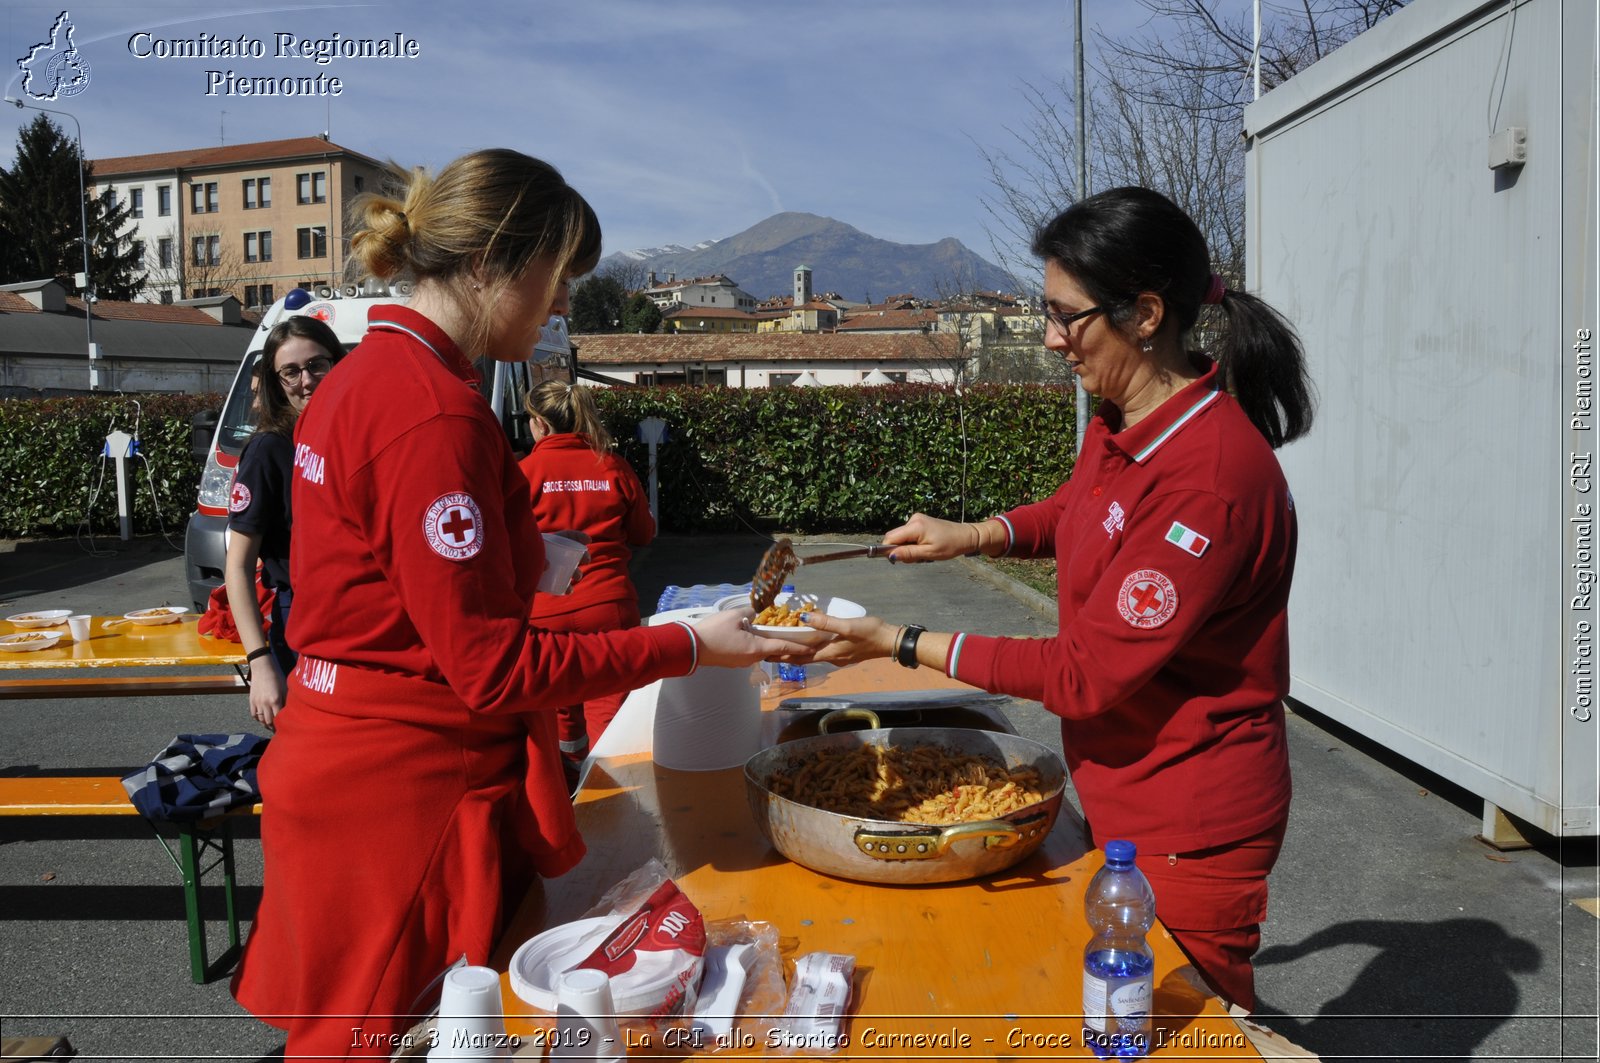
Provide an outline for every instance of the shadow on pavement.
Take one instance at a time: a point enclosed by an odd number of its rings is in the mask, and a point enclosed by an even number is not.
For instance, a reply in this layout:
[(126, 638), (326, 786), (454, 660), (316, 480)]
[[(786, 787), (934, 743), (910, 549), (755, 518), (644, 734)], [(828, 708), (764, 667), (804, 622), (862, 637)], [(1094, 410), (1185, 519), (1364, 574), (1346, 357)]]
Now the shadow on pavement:
[[(1329, 1000), (1315, 1017), (1290, 1017), (1263, 1003), (1255, 1016), (1301, 1046), (1318, 1053), (1326, 1063), (1343, 1058), (1388, 1059), (1426, 1058), (1441, 1063), (1465, 1062), (1503, 1022), (1518, 1018), (1520, 995), (1512, 974), (1539, 970), (1545, 956), (1535, 943), (1507, 934), (1500, 925), (1486, 919), (1466, 918), (1429, 922), (1351, 921), (1335, 924), (1295, 944), (1274, 946), (1259, 952), (1254, 960), (1258, 970), (1344, 947), (1379, 950), (1338, 997)], [(1546, 1055), (1530, 1043), (1527, 1059)]]
[(147, 566), (168, 562), (182, 554), (181, 544), (176, 549), (159, 536), (137, 537), (124, 542), (114, 536), (77, 539), (34, 540), (0, 543), (0, 603), (25, 596), (57, 593), (100, 580), (117, 577)]

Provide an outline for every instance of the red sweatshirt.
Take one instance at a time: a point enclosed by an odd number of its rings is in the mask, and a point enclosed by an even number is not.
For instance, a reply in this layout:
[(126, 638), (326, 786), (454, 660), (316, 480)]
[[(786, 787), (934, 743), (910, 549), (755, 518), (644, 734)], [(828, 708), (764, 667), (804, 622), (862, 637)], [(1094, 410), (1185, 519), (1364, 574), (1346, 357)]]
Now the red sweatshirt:
[(1215, 388), (1214, 368), (1133, 427), (1119, 432), (1120, 411), (1106, 404), (1090, 425), (1073, 477), (1049, 499), (1013, 510), (1000, 518), (1011, 528), (1013, 555), (1057, 557), (1059, 632), (1053, 639), (1018, 639), (957, 635), (946, 667), (950, 675), (990, 690), (1038, 700), (1060, 717), (1067, 763), (1097, 838), (1131, 838), (1143, 852), (1180, 852), (1229, 843), (1262, 832), (1287, 816), (1290, 784), (1282, 700), (1289, 687), (1287, 607), (1297, 539), (1292, 500), (1273, 452), (1233, 399)]
[(629, 463), (614, 453), (599, 454), (577, 433), (556, 433), (539, 440), (520, 466), (530, 485), (532, 512), (539, 527), (546, 532), (577, 530), (590, 536), (589, 560), (580, 567), (581, 577), (566, 595), (536, 594), (533, 607), (533, 618), (565, 614), (591, 605), (616, 601), (637, 602), (637, 592), (627, 573), (633, 547), (646, 546), (655, 535), (655, 524), (644, 489)]

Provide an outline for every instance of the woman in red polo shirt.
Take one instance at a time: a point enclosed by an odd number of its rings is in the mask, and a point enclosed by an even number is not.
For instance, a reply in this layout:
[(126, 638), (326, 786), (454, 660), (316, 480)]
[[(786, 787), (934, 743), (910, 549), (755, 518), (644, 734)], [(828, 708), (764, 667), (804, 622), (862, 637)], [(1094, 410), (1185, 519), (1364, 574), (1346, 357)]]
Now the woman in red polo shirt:
[(544, 554), (523, 474), (480, 388), (476, 359), (527, 360), (550, 313), (566, 311), (568, 279), (591, 269), (601, 249), (599, 224), (587, 202), (547, 163), (503, 149), (474, 152), (438, 172), (396, 173), (403, 198), (360, 196), (351, 256), (373, 277), (416, 281), (410, 303), (371, 309), (367, 336), (326, 378), (295, 428), (291, 568), (297, 662), (274, 740), (260, 767), (265, 878), (262, 900), (233, 988), (245, 1008), (288, 1031), (288, 1057), (389, 1056), (436, 976), (459, 958), (485, 964), (511, 900), (521, 900), (533, 874), (560, 875), (584, 854), (556, 751), (553, 721), (558, 706), (711, 665), (742, 666), (795, 647), (744, 631), (738, 613), (713, 615), (693, 627), (675, 624), (594, 634), (550, 634), (528, 622)]
[[(1143, 188), (1119, 188), (1080, 201), (1040, 229), (1032, 249), (1044, 260), (1045, 342), (1101, 400), (1070, 478), (1052, 497), (978, 523), (954, 523), (918, 513), (883, 537), (900, 561), (933, 561), (971, 554), (1056, 557), (1060, 630), (1052, 639), (1021, 639), (923, 631), (916, 625), (816, 617), (812, 626), (840, 633), (815, 659), (840, 663), (890, 655), (908, 668), (927, 664), (981, 688), (1039, 701), (1062, 718), (1063, 748), (1094, 839), (1132, 839), (1157, 897), (1157, 914), (1214, 989), (1245, 1009), (1254, 1007), (1253, 957), (1266, 911), (1266, 878), (1281, 848), (1291, 792), (1282, 699), (1289, 689), (1287, 605), (1297, 543), (1293, 503), (1273, 450), (1310, 429), (1312, 407), (1303, 354), (1291, 327), (1260, 299), (1228, 288), (1211, 270), (1205, 240), (1190, 218), (1167, 198)], [(1222, 342), (1212, 357), (1187, 350), (1185, 340), (1204, 304), (1221, 307)]]
[[(649, 544), (657, 530), (644, 488), (630, 465), (611, 449), (611, 441), (590, 391), (561, 380), (546, 380), (535, 386), (526, 399), (536, 445), (520, 465), (529, 482), (534, 518), (542, 529), (583, 532), (588, 538), (588, 559), (580, 566), (580, 577), (566, 595), (535, 594), (532, 619), (536, 626), (553, 631), (606, 631), (637, 627), (641, 621), (638, 595), (627, 570), (633, 549)], [(576, 783), (578, 770), (591, 744), (599, 739), (627, 696), (624, 690), (561, 707), (558, 723), (560, 745), (569, 787)]]

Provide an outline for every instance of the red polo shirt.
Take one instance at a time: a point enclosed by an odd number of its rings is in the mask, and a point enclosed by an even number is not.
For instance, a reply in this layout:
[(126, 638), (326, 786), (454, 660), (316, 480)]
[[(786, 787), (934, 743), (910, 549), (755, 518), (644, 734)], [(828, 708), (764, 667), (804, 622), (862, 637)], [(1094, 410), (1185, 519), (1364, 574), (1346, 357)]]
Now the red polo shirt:
[(1120, 431), (1120, 410), (1105, 403), (1089, 427), (1073, 476), (1052, 497), (1002, 515), (1012, 532), (1013, 556), (1056, 555), (1060, 631), (1051, 639), (1021, 639), (958, 635), (951, 647), (949, 674), (987, 689), (1038, 700), (1062, 719), (1063, 744), (1072, 777), (1097, 838), (1129, 838), (1144, 852), (1182, 852), (1224, 844), (1255, 835), (1285, 819), (1291, 793), (1282, 700), (1289, 687), (1287, 606), (1297, 541), (1292, 499), (1273, 451), (1233, 399), (1216, 388), (1214, 367), (1131, 428)]
[(478, 375), (448, 336), (420, 314), (398, 306), (373, 309), (367, 338), (319, 387), (319, 403), (296, 424), (295, 543), (306, 548), (291, 564), (297, 595), (289, 636), (298, 653), (339, 665), (335, 686), (320, 692), (336, 697), (368, 671), (446, 686), (474, 712), (513, 713), (557, 706), (693, 670), (693, 635), (675, 624), (600, 635), (551, 635), (529, 627), (530, 600), (543, 564), (542, 542), (529, 505), (528, 486), (501, 429), (476, 387)]

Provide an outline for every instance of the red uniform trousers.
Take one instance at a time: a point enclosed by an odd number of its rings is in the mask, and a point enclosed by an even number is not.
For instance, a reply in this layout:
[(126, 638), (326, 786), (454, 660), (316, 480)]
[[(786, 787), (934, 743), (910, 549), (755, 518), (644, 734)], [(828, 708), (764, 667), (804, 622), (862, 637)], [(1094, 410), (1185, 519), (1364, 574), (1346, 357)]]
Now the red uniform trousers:
[[(563, 755), (581, 761), (592, 743), (599, 739), (619, 710), (629, 691), (623, 691), (561, 707), (558, 718), (558, 731)], [(536, 614), (531, 621), (533, 626), (553, 632), (600, 632), (633, 628), (641, 624), (641, 616), (637, 600), (605, 602), (579, 608), (570, 612), (554, 615)], [(538, 600), (541, 604), (548, 599), (541, 595)]]
[(1268, 893), (1267, 878), (1280, 852), (1287, 822), (1237, 843), (1184, 853), (1140, 853), (1137, 862), (1154, 889), (1158, 917), (1186, 953), (1207, 984), (1225, 1000), (1252, 1012), (1255, 1006), (1254, 975), (1251, 960), (1260, 943), (1260, 925), (1266, 915)]

